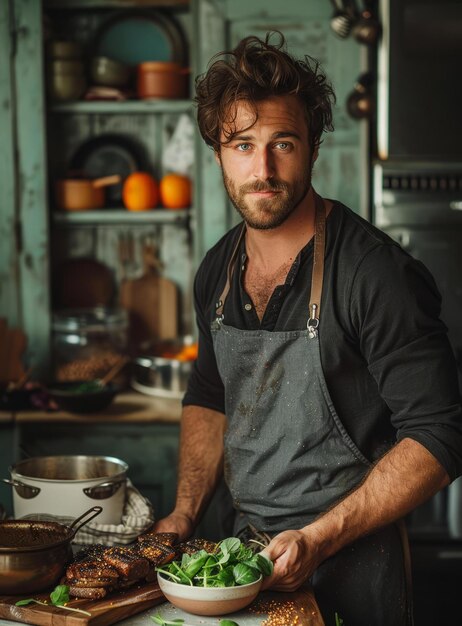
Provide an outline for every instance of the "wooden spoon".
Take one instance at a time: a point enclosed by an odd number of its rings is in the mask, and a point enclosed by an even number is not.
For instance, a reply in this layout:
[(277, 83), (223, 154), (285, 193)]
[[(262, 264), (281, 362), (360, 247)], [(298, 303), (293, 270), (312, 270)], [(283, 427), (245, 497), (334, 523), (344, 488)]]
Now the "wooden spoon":
[(126, 365), (130, 359), (126, 356), (124, 356), (115, 364), (103, 378), (98, 380), (98, 384), (102, 387), (105, 387), (122, 369)]

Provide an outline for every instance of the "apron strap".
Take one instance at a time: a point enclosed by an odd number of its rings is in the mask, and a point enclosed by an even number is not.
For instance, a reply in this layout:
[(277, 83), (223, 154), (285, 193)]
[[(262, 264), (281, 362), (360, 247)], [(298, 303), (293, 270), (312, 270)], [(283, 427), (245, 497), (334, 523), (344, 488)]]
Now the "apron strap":
[(310, 331), (315, 332), (319, 324), (321, 299), (323, 283), (326, 230), (326, 218), (324, 200), (317, 194), (315, 194), (315, 226), (314, 247), (311, 290), (309, 304), (309, 318), (307, 326)]
[(246, 228), (245, 227), (245, 221), (242, 225), (237, 241), (228, 264), (227, 271), (227, 279), (223, 290), (216, 304), (216, 312), (217, 316), (223, 318), (223, 311), (225, 302), (231, 286), (232, 277), (234, 272), (235, 262), (237, 257), (241, 242), (244, 236)]

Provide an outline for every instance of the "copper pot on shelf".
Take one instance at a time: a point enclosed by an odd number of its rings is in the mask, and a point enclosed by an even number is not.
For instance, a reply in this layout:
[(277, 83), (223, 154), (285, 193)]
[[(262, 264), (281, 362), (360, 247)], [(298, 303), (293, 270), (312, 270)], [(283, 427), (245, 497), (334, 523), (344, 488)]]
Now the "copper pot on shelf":
[(172, 99), (185, 98), (187, 94), (187, 79), (190, 72), (190, 68), (182, 68), (180, 64), (173, 62), (150, 61), (139, 64), (137, 70), (137, 91), (139, 98), (144, 99), (159, 98)]
[(76, 178), (62, 179), (56, 181), (56, 202), (59, 209), (69, 211), (82, 211), (95, 209), (104, 207), (105, 201), (104, 187), (117, 184), (121, 181), (121, 175), (113, 175), (95, 179)]

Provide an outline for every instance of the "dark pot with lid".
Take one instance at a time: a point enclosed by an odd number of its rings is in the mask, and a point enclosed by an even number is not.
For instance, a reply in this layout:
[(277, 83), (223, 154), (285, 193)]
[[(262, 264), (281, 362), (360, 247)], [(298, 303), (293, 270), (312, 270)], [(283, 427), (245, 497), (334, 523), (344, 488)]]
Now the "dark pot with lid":
[(70, 526), (55, 522), (48, 522), (32, 520), (10, 520), (0, 522), (0, 594), (28, 594), (50, 589), (57, 583), (63, 574), (66, 566), (72, 557), (71, 543), (80, 528), (101, 513), (102, 509), (99, 505), (90, 509), (73, 521)]

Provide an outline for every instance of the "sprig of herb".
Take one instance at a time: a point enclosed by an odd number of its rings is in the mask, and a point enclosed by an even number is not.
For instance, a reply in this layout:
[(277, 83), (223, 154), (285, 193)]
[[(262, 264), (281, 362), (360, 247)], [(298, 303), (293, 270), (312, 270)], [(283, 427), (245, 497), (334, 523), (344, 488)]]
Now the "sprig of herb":
[(34, 603), (46, 606), (50, 605), (70, 611), (81, 613), (91, 617), (91, 613), (80, 609), (66, 606), (66, 603), (70, 601), (69, 592), (69, 587), (65, 585), (58, 585), (50, 594), (50, 603), (38, 600), (33, 598), (21, 600), (15, 603), (16, 606), (25, 606), (29, 604)]
[(337, 612), (335, 612), (335, 620), (336, 626), (342, 626), (344, 623), (343, 619), (339, 616)]
[(219, 623), (220, 626), (240, 626), (234, 621), (226, 619), (222, 619)]
[(154, 616), (150, 615), (150, 617), (155, 623), (160, 625), (161, 626), (173, 626), (177, 625), (182, 624), (184, 623), (184, 619), (180, 619), (180, 618), (172, 620), (164, 620), (162, 616), (158, 613)]
[(181, 561), (173, 561), (167, 566), (156, 568), (158, 573), (178, 583), (192, 586), (211, 587), (228, 587), (249, 584), (256, 581), (262, 576), (272, 575), (273, 565), (269, 559), (260, 553), (256, 554), (242, 543), (239, 538), (230, 537), (220, 542), (214, 552), (208, 552), (200, 550), (190, 555), (183, 553)]

